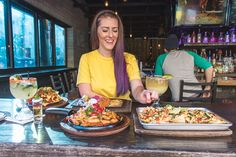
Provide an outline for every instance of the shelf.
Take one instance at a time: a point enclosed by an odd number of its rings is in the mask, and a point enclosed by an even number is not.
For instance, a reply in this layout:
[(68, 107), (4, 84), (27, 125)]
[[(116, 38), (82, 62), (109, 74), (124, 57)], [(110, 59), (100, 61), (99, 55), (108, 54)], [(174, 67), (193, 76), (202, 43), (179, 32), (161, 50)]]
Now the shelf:
[(236, 43), (206, 43), (208, 44), (200, 43), (187, 43), (182, 45), (185, 47), (213, 47), (211, 46), (216, 47), (223, 47), (232, 46), (236, 46)]

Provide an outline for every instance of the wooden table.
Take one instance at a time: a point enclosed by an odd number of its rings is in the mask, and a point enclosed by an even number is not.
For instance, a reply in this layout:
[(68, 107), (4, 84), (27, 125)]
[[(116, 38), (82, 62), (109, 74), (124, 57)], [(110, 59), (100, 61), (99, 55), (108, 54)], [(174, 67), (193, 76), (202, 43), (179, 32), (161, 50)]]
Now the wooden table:
[[(120, 133), (105, 137), (95, 137), (91, 138), (74, 136), (63, 132), (59, 125), (60, 120), (65, 117), (58, 115), (47, 115), (44, 119), (44, 127), (38, 128), (34, 123), (30, 123), (24, 126), (3, 121), (0, 124), (0, 156), (110, 156), (127, 156), (125, 157), (134, 156), (140, 157), (157, 156), (192, 156), (196, 157), (203, 156), (218, 156), (223, 157), (236, 156), (236, 129), (234, 124), (232, 127), (233, 135), (228, 137), (208, 138), (172, 138), (142, 135), (135, 134), (134, 131), (133, 124), (127, 129)], [(236, 124), (236, 99), (220, 99), (217, 103), (210, 105), (205, 105), (207, 108), (212, 110), (221, 116)], [(14, 99), (0, 99), (1, 111), (16, 112), (13, 103)], [(141, 106), (137, 103), (134, 103), (133, 106)]]

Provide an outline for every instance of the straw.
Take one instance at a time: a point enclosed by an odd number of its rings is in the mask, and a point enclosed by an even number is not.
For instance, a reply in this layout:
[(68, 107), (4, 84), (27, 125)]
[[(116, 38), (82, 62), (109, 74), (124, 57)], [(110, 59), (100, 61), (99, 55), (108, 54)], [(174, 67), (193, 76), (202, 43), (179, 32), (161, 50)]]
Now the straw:
[(28, 70), (27, 75), (28, 81), (29, 79), (29, 72)]

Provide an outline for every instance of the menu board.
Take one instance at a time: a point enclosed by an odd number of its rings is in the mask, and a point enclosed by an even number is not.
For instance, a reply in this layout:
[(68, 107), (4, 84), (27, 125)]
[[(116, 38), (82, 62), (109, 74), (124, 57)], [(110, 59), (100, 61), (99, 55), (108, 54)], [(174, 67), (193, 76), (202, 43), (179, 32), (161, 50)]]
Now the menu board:
[(175, 10), (175, 26), (184, 25), (202, 25), (207, 24), (205, 25), (212, 24), (224, 24), (225, 22), (225, 18), (227, 9), (226, 9), (228, 2), (227, 0), (177, 0), (177, 2)]

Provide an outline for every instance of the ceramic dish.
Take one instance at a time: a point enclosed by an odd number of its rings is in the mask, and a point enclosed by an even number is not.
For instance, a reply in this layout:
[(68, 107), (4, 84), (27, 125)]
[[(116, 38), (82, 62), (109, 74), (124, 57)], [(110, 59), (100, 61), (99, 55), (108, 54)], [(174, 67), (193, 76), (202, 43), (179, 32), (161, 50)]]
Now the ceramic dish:
[(70, 125), (66, 119), (63, 119), (60, 123), (61, 128), (65, 131), (64, 132), (78, 136), (91, 137), (98, 137), (112, 135), (120, 132), (126, 129), (130, 124), (130, 118), (125, 115), (121, 115), (123, 120), (119, 123), (113, 127), (104, 129), (102, 130), (79, 130), (79, 129), (74, 127)]

